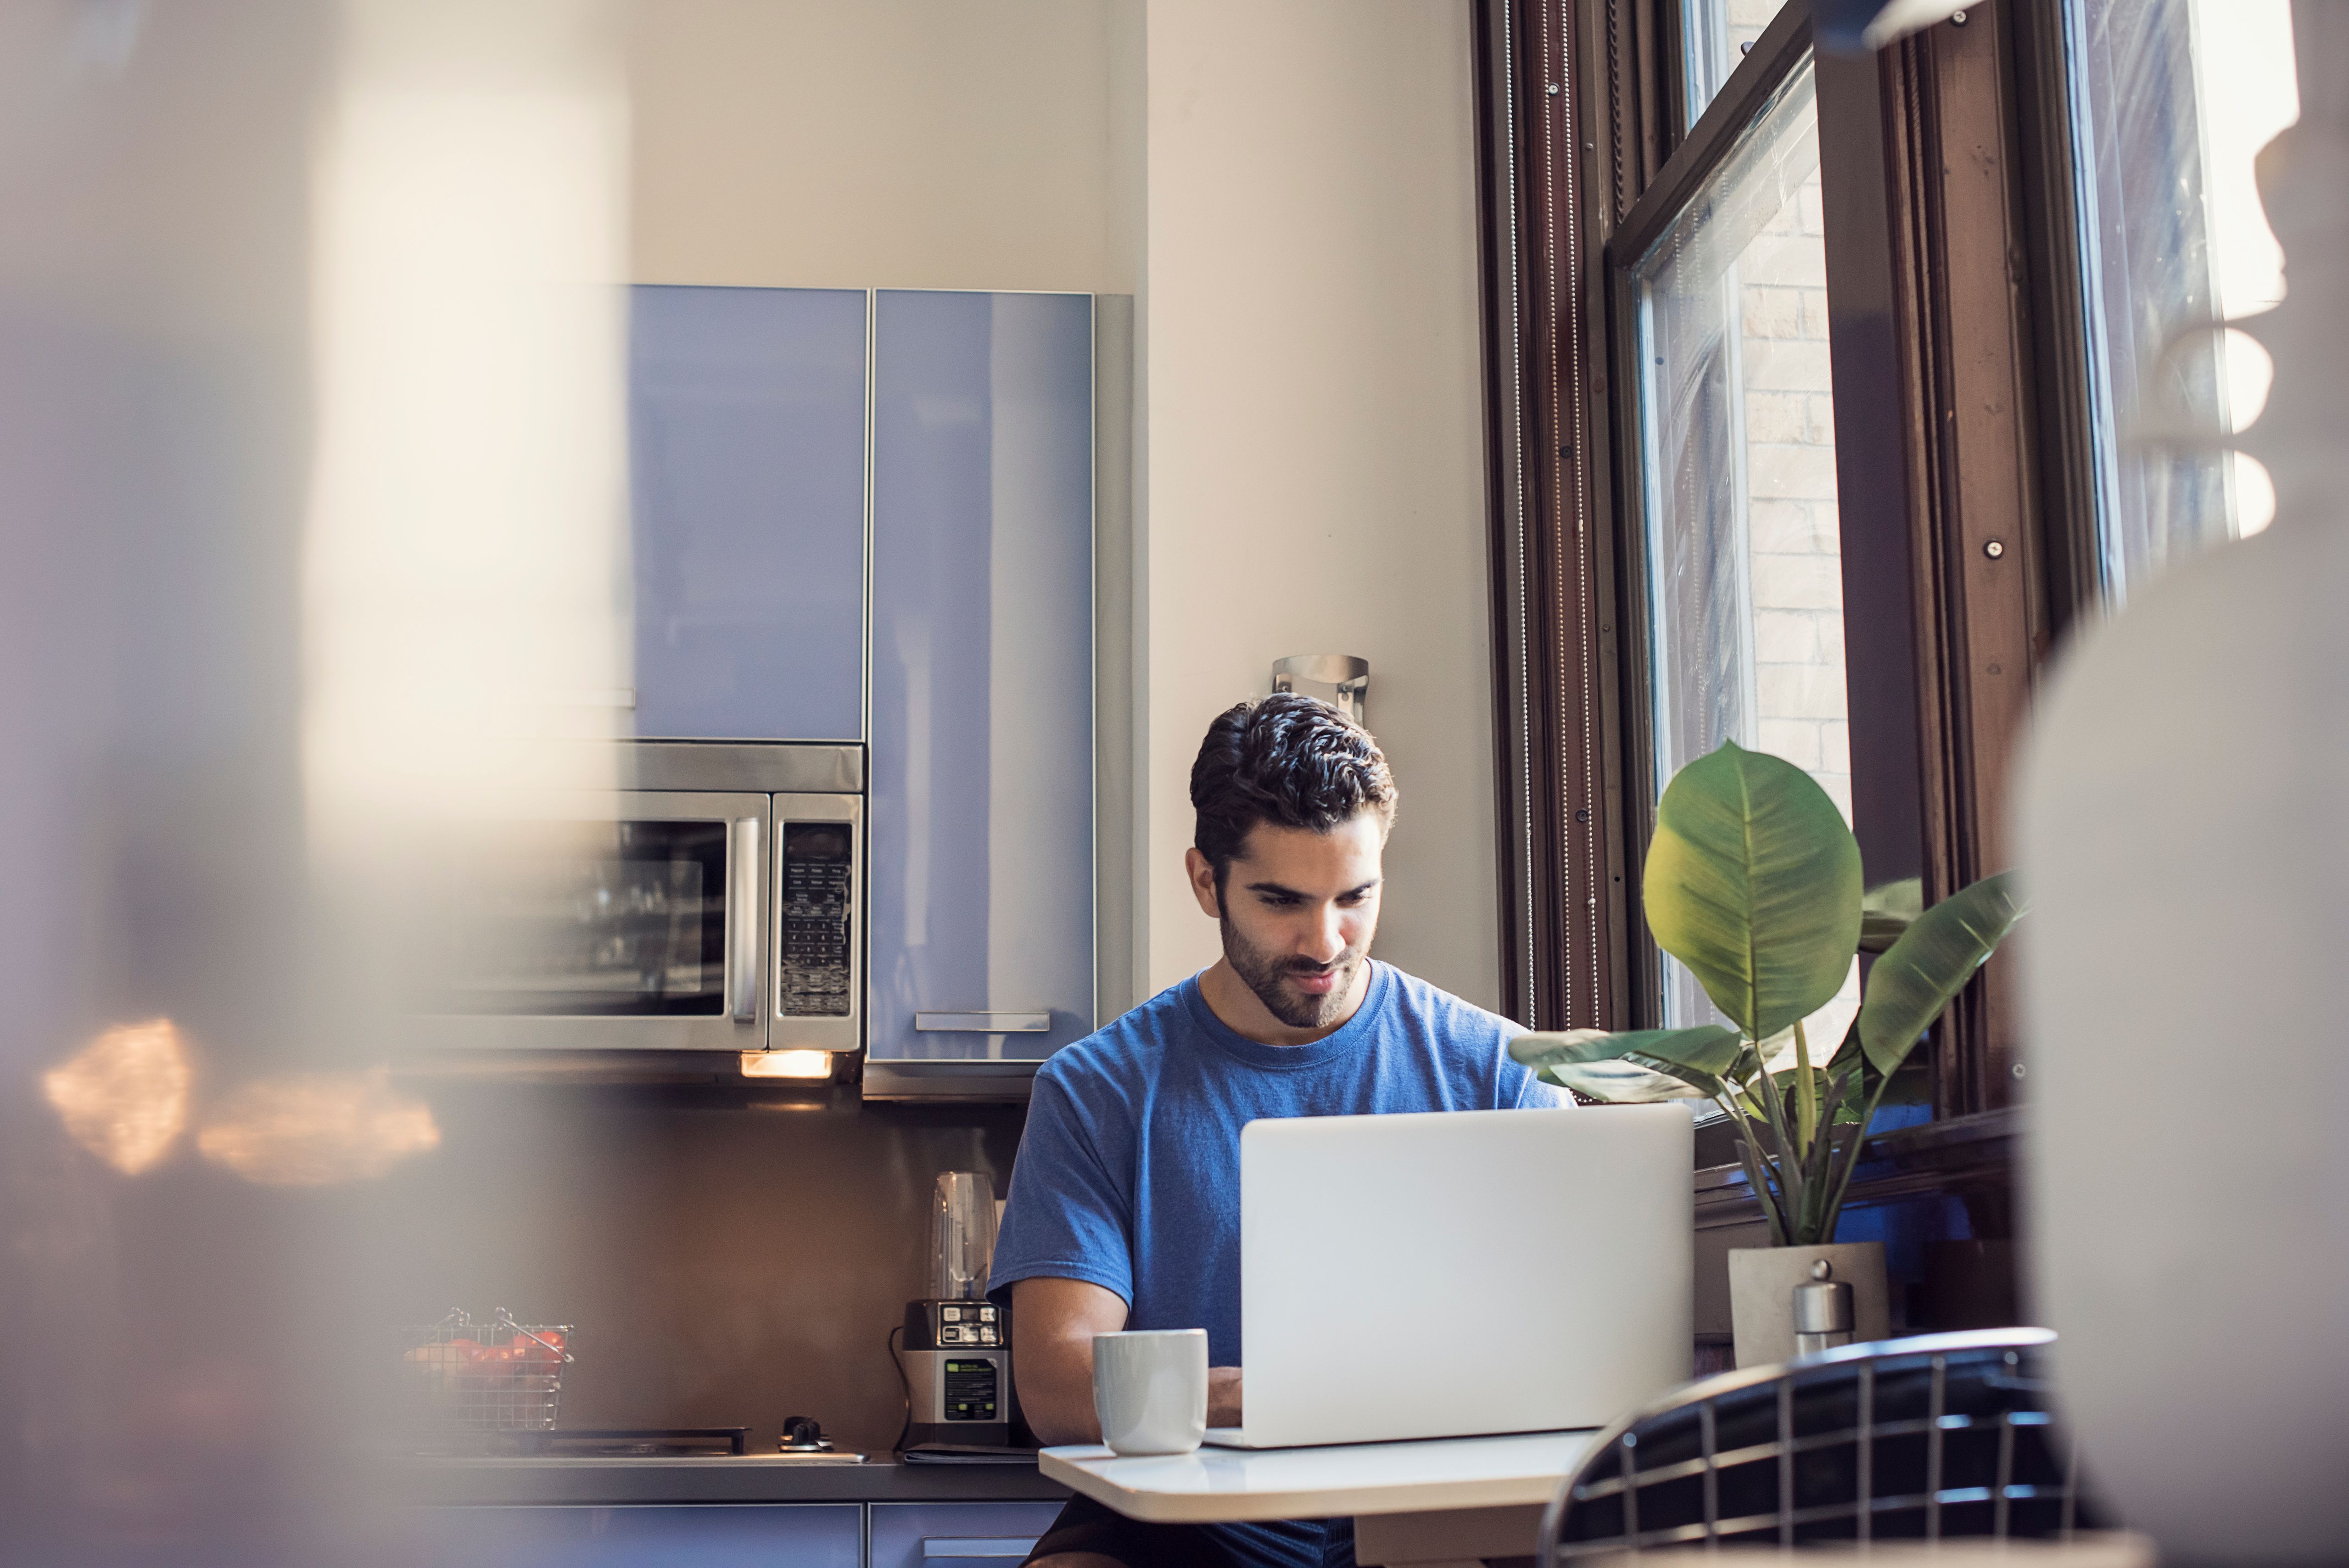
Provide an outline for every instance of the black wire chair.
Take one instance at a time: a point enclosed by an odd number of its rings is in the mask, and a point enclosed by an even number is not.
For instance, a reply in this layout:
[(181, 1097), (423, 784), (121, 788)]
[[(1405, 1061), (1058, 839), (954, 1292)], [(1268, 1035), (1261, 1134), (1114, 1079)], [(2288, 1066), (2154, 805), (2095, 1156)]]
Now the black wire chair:
[(2064, 1539), (2102, 1522), (2081, 1500), (2075, 1447), (2053, 1426), (2041, 1357), (2053, 1332), (2016, 1328), (1938, 1334), (1848, 1346), (1781, 1366), (1735, 1371), (1691, 1384), (1606, 1429), (1547, 1508), (1538, 1547), (1541, 1568), (1599, 1553), (1669, 1547), (1965, 1537)]

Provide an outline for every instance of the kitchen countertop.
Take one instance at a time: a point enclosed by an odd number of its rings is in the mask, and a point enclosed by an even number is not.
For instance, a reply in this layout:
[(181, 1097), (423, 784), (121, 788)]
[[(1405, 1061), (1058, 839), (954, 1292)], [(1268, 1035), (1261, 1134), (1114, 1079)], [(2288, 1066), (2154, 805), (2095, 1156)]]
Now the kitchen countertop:
[(1071, 1495), (1068, 1488), (1043, 1477), (1034, 1465), (908, 1465), (879, 1457), (863, 1464), (812, 1464), (769, 1455), (644, 1458), (516, 1458), (410, 1459), (400, 1461), (400, 1491), (409, 1501), (445, 1505), (623, 1505), (631, 1504), (978, 1501), (1059, 1501)]

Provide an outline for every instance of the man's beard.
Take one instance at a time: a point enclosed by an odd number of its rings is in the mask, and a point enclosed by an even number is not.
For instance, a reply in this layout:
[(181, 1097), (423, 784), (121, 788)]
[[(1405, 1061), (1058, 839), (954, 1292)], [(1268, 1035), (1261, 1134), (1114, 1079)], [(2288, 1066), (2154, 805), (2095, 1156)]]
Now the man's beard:
[[(1219, 919), (1226, 961), (1277, 1020), (1293, 1029), (1325, 1029), (1336, 1022), (1351, 998), (1356, 971), (1364, 956), (1362, 950), (1348, 947), (1328, 965), (1279, 956), (1250, 945), (1226, 913)], [(1283, 982), (1287, 977), (1326, 973), (1335, 971), (1338, 981), (1327, 993), (1312, 994), (1292, 989)]]

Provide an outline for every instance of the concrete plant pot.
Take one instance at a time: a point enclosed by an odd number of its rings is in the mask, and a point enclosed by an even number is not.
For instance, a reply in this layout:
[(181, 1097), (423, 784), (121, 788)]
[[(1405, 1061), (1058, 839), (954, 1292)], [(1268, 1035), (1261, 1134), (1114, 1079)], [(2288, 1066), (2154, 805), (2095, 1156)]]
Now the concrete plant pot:
[(1730, 1250), (1727, 1253), (1736, 1366), (1740, 1368), (1785, 1363), (1796, 1355), (1792, 1292), (1810, 1280), (1813, 1263), (1824, 1258), (1832, 1266), (1832, 1279), (1854, 1286), (1854, 1344), (1889, 1337), (1889, 1292), (1882, 1242), (1853, 1243)]

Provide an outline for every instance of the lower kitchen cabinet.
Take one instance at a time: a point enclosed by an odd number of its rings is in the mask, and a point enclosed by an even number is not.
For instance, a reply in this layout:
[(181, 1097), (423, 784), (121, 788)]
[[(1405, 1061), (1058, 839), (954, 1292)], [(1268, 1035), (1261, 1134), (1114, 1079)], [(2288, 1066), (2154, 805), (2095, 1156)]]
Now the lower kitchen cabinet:
[(463, 1507), (429, 1510), (413, 1562), (437, 1568), (863, 1568), (863, 1507), (848, 1504), (724, 1504), (614, 1506)]
[(869, 1568), (1012, 1568), (1026, 1557), (1060, 1512), (1061, 1503), (998, 1501), (955, 1503), (872, 1503)]

